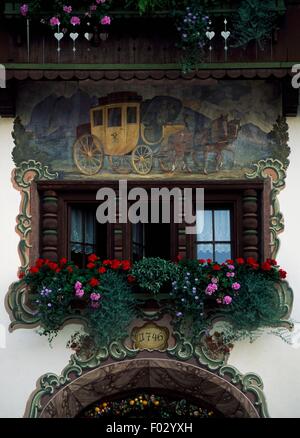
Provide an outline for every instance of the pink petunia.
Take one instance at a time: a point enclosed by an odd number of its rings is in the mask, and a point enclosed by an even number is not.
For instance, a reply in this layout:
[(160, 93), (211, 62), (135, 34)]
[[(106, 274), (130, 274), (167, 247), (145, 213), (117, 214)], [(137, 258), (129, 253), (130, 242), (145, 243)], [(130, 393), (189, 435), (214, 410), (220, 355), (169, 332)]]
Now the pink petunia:
[(236, 282), (232, 284), (232, 289), (235, 290), (239, 290), (241, 286), (239, 283)]
[(230, 305), (232, 302), (232, 298), (229, 296), (225, 296), (223, 300), (223, 304), (228, 305)]
[(83, 288), (82, 287), (82, 283), (78, 281), (74, 284), (76, 285), (74, 286), (76, 290), (79, 289)]
[(26, 17), (29, 11), (29, 7), (28, 4), (24, 4), (20, 7), (20, 11), (21, 15), (25, 17), (25, 15)]
[(104, 16), (101, 20), (101, 24), (104, 25), (110, 25), (111, 23), (111, 18), (108, 16)]
[(82, 297), (84, 294), (84, 290), (82, 289), (77, 289), (75, 293), (75, 296), (79, 298), (83, 298)]
[(90, 299), (93, 301), (99, 301), (101, 297), (102, 296), (98, 293), (93, 293), (90, 295)]
[(106, 0), (96, 0), (96, 3), (99, 4), (104, 4)]
[(93, 301), (91, 304), (91, 307), (94, 308), (99, 308), (100, 307), (100, 303), (98, 302)]
[(66, 4), (63, 8), (63, 11), (66, 13), (70, 14), (72, 11), (72, 6), (67, 6)]
[(50, 25), (53, 27), (57, 25), (58, 27), (60, 24), (60, 20), (56, 17), (52, 17), (50, 20)]
[(73, 16), (70, 21), (70, 22), (73, 26), (80, 25), (81, 21), (79, 17), (75, 16)]

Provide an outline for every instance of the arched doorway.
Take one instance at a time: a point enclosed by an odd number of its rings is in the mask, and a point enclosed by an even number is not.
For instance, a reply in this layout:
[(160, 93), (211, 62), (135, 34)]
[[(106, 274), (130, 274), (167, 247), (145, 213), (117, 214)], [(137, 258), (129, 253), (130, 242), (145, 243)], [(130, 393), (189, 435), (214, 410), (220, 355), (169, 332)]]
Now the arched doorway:
[(198, 406), (207, 406), (220, 416), (234, 418), (256, 418), (261, 416), (254, 405), (254, 401), (239, 388), (224, 378), (199, 366), (193, 364), (170, 359), (141, 358), (105, 364), (85, 373), (64, 386), (48, 398), (40, 412), (39, 417), (44, 418), (73, 418), (79, 415), (87, 408), (97, 402), (105, 399), (110, 400), (120, 400), (124, 394), (137, 394), (143, 392), (152, 395), (158, 394), (168, 397), (178, 397)]

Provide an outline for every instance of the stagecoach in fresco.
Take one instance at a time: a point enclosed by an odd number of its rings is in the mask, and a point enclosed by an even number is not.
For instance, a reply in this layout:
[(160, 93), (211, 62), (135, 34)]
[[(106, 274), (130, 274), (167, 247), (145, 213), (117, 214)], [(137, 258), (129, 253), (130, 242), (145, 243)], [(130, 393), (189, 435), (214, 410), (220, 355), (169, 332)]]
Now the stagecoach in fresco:
[(176, 170), (192, 172), (190, 165), (206, 174), (209, 161), (212, 156), (215, 164), (215, 171), (219, 171), (223, 165), (223, 151), (231, 152), (233, 164), (235, 149), (234, 143), (240, 130), (240, 119), (228, 120), (228, 115), (222, 115), (211, 121), (211, 125), (201, 130), (192, 129), (187, 118), (183, 117), (183, 124), (165, 123), (154, 134), (151, 126), (141, 120), (141, 113), (142, 97), (135, 93), (127, 92), (120, 93), (112, 93), (105, 97), (99, 99), (99, 105), (90, 109), (90, 123), (77, 127), (77, 139), (74, 145), (74, 162), (81, 173), (91, 176), (100, 172), (104, 165), (105, 158), (107, 159), (111, 169), (119, 174), (127, 174), (133, 172), (139, 175), (146, 175), (150, 173), (153, 167), (154, 159), (158, 160), (161, 171), (173, 174)]
[(178, 134), (184, 137), (185, 128), (184, 124), (167, 124), (162, 127), (161, 138), (150, 141), (145, 133), (145, 127), (141, 121), (141, 107), (142, 98), (135, 93), (113, 93), (99, 100), (99, 105), (90, 109), (90, 124), (77, 127), (77, 139), (74, 145), (74, 162), (81, 173), (91, 176), (100, 172), (103, 167), (106, 156), (112, 170), (118, 173), (129, 173), (133, 171), (141, 176), (149, 174), (153, 166), (154, 157), (158, 158), (160, 167), (164, 171), (170, 171), (172, 167), (174, 150), (170, 147), (169, 139)]

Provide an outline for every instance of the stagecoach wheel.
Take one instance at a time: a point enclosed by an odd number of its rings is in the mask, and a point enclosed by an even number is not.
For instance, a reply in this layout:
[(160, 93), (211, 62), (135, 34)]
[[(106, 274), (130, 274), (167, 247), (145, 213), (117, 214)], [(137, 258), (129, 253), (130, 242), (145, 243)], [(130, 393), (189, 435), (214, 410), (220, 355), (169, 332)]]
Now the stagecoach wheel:
[(81, 173), (85, 174), (90, 176), (95, 174), (101, 170), (103, 164), (104, 158), (104, 154), (101, 142), (94, 136), (90, 134), (84, 134), (75, 142), (74, 147), (74, 160), (77, 167)]
[(131, 172), (131, 168), (128, 156), (124, 155), (125, 156), (109, 156), (109, 162), (112, 170), (120, 174), (128, 174)]
[(131, 157), (131, 161), (133, 169), (138, 173), (138, 174), (143, 175), (149, 174), (152, 168), (153, 162), (153, 155), (152, 151), (150, 147), (146, 145), (138, 145), (133, 151)]
[(169, 151), (163, 152), (159, 155), (159, 163), (162, 170), (163, 171), (168, 173), (176, 171), (175, 170), (175, 151), (173, 150)]

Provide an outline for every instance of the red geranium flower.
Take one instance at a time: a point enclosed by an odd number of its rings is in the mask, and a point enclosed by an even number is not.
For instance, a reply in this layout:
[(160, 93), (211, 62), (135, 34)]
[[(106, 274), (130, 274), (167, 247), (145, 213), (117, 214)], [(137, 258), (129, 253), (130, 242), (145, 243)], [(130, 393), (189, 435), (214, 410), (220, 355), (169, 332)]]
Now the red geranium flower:
[(248, 259), (247, 257), (247, 263), (251, 265), (253, 264), (257, 264), (256, 258), (255, 260), (253, 257), (249, 257)]
[(183, 256), (179, 255), (177, 255), (177, 261), (179, 261), (183, 259)]
[(121, 266), (121, 261), (120, 261), (116, 259), (112, 261), (111, 268), (116, 270), (117, 269)]
[(40, 258), (36, 260), (36, 264), (35, 264), (37, 268), (40, 268), (44, 265), (45, 261), (41, 258)]
[(96, 254), (92, 254), (88, 257), (88, 261), (90, 262), (94, 262), (98, 260), (99, 258)]
[(94, 278), (92, 278), (89, 283), (92, 287), (98, 286), (100, 283), (100, 281), (98, 279)]
[(281, 279), (285, 279), (287, 276), (287, 272), (282, 269), (279, 270), (279, 275)]
[(57, 273), (59, 273), (61, 270), (61, 268), (58, 268), (54, 271)]
[(39, 272), (39, 269), (38, 268), (34, 266), (35, 267), (31, 267), (29, 271), (31, 274), (35, 274)]
[(209, 264), (212, 263), (212, 259), (207, 259), (207, 263)]
[(200, 264), (205, 264), (206, 263), (206, 259), (199, 259), (198, 262)]
[(262, 270), (266, 271), (270, 271), (272, 268), (271, 264), (267, 263), (269, 262), (263, 262), (261, 266)]
[(268, 258), (267, 261), (267, 263), (271, 264), (269, 265), (277, 266), (277, 261), (274, 259), (272, 259)]
[(99, 268), (98, 271), (100, 274), (104, 274), (106, 272), (106, 268), (102, 266), (102, 267)]
[(244, 258), (237, 258), (236, 261), (239, 265), (241, 265), (245, 263), (245, 262)]
[(67, 266), (67, 268), (66, 268), (70, 274), (71, 273), (73, 272), (73, 268), (71, 266)]
[(130, 269), (131, 267), (131, 262), (128, 260), (124, 260), (122, 263), (122, 267), (124, 271), (125, 269), (125, 271)]
[(61, 258), (60, 261), (60, 265), (65, 265), (67, 262), (67, 258)]
[(96, 265), (93, 263), (88, 263), (87, 266), (88, 269), (91, 269), (95, 268)]
[(25, 272), (24, 271), (20, 271), (18, 275), (18, 277), (20, 280), (24, 278), (25, 274)]
[(220, 271), (221, 269), (221, 268), (218, 264), (214, 264), (216, 265), (213, 265), (213, 270), (216, 271)]
[(234, 264), (234, 261), (232, 259), (228, 259), (227, 261), (226, 259), (226, 263), (232, 265)]
[(110, 266), (112, 265), (112, 261), (110, 260), (104, 260), (103, 263), (103, 265)]
[(135, 282), (136, 278), (134, 276), (130, 275), (128, 275), (127, 278), (128, 282), (131, 283)]

